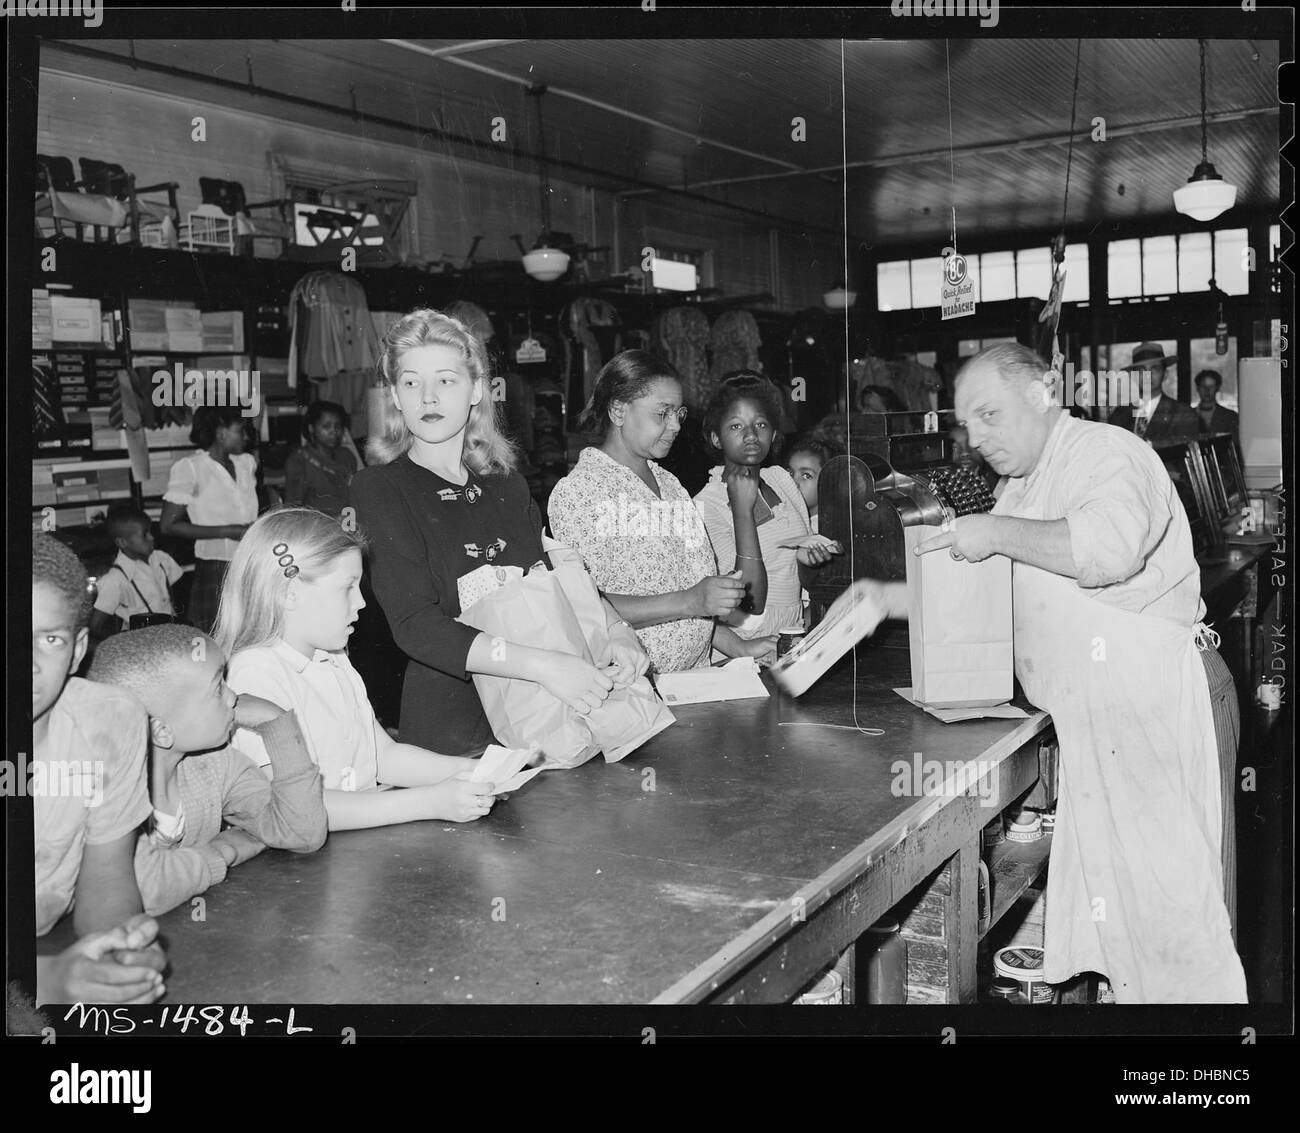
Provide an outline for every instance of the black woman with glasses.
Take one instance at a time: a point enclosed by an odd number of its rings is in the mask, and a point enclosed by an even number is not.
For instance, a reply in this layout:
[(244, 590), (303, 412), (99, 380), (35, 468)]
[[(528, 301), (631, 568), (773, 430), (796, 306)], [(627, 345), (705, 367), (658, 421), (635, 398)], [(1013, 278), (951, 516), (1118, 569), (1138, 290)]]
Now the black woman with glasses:
[(678, 479), (661, 466), (681, 431), (686, 414), (681, 383), (672, 366), (644, 350), (620, 352), (604, 366), (578, 424), (596, 443), (582, 450), (577, 466), (554, 487), (547, 506), (554, 536), (580, 553), (601, 592), (636, 632), (656, 672), (674, 672), (709, 664), (711, 645), (727, 656), (760, 656), (768, 644), (742, 641), (729, 626), (714, 621), (732, 615), (746, 595), (740, 579), (718, 575), (715, 556), (701, 517)]

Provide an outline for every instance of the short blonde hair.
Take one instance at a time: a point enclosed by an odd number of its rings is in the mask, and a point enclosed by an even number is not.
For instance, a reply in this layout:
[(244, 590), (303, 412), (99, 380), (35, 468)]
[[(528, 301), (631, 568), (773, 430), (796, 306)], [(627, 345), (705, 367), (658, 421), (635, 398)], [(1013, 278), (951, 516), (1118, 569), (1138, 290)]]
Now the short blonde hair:
[(224, 581), (218, 614), (212, 636), (229, 659), (238, 651), (273, 643), (283, 632), (285, 596), (292, 577), (312, 581), (328, 572), (334, 562), (349, 551), (364, 551), (365, 539), (344, 520), (334, 519), (313, 508), (293, 507), (272, 510), (259, 518), (248, 528), (238, 545)]
[[(411, 349), (432, 345), (450, 346), (459, 352), (466, 363), (472, 379), (484, 384), (483, 397), (471, 410), (464, 436), (464, 463), (478, 475), (512, 473), (517, 465), (518, 455), (514, 445), (502, 432), (490, 386), (489, 364), (484, 343), (457, 319), (432, 309), (418, 309), (407, 314), (391, 327), (383, 341), (379, 369), (389, 391), (395, 389), (402, 356)], [(365, 454), (372, 464), (386, 464), (408, 453), (414, 438), (390, 395), (384, 398), (379, 421), (372, 423)]]

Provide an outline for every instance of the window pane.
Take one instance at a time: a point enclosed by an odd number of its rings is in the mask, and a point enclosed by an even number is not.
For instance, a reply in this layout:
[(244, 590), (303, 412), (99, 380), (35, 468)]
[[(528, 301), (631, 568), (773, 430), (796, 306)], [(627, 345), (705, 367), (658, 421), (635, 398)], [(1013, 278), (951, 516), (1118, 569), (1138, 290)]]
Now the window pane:
[(1050, 248), (1033, 248), (1019, 250), (1015, 255), (1016, 271), (1016, 295), (1020, 298), (1036, 297), (1046, 300), (1050, 294), (1053, 272), (1052, 254)]
[(1216, 265), (1216, 277), (1219, 287), (1229, 295), (1245, 295), (1249, 289), (1249, 276), (1245, 266), (1243, 252), (1247, 246), (1247, 229), (1220, 230), (1214, 233)]
[(1086, 244), (1071, 244), (1066, 247), (1064, 266), (1067, 274), (1062, 300), (1066, 302), (1088, 302), (1090, 286), (1088, 248)]
[(973, 283), (972, 299), (978, 304), (981, 300), (980, 261), (980, 255), (967, 256), (968, 279)]
[(943, 261), (941, 257), (911, 260), (912, 284), (912, 305), (917, 308), (936, 307), (941, 306), (941, 288), (943, 277)]
[(989, 302), (1015, 298), (1016, 290), (1014, 252), (983, 253), (980, 264), (982, 301)]
[(1140, 241), (1136, 239), (1131, 240), (1111, 241), (1108, 246), (1108, 272), (1107, 293), (1109, 298), (1124, 298), (1142, 295), (1142, 286), (1140, 266)]
[(1276, 260), (1278, 252), (1280, 248), (1280, 225), (1271, 225), (1269, 231), (1269, 258), (1270, 262)]
[(1199, 405), (1199, 394), (1195, 387), (1195, 378), (1202, 370), (1212, 370), (1219, 374), (1222, 382), (1216, 400), (1226, 408), (1237, 411), (1237, 366), (1236, 337), (1228, 335), (1228, 352), (1223, 355), (1216, 354), (1214, 337), (1190, 339), (1191, 386), (1190, 395), (1192, 405)]
[(907, 260), (877, 264), (878, 310), (884, 311), (908, 309), (912, 306), (910, 284), (910, 265)]
[(1211, 271), (1210, 235), (1207, 231), (1181, 235), (1178, 239), (1179, 277), (1179, 291), (1190, 292), (1208, 290)]
[(1147, 296), (1172, 294), (1178, 291), (1178, 282), (1176, 260), (1176, 239), (1172, 236), (1146, 238), (1142, 243), (1142, 259), (1143, 295)]

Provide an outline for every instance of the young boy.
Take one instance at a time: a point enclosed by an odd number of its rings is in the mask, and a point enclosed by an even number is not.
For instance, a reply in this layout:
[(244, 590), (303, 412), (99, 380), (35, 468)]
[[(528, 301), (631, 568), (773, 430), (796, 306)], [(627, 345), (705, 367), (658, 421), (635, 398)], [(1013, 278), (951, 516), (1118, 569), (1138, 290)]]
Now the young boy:
[[(325, 842), (327, 825), (321, 776), (310, 755), (295, 715), (255, 696), (236, 696), (225, 681), (225, 657), (213, 640), (192, 627), (175, 624), (148, 627), (111, 637), (98, 648), (90, 673), (91, 679), (132, 692), (149, 712), (151, 827), (135, 844), (135, 871), (147, 913), (162, 914), (223, 880), (228, 870), (269, 846), (300, 852), (315, 851)], [(270, 781), (257, 765), (228, 742), (235, 726), (255, 729), (270, 755), (275, 781)]]
[(98, 640), (129, 627), (132, 616), (162, 615), (169, 618), (175, 614), (171, 588), (185, 573), (171, 556), (154, 548), (152, 522), (146, 513), (133, 505), (116, 505), (108, 510), (106, 526), (119, 551), (112, 566), (97, 582), (98, 594), (91, 620), (91, 632)]
[(33, 535), (32, 623), (33, 627), (32, 697), (35, 852), (36, 933), (43, 937), (71, 907), (79, 940), (56, 956), (37, 956), (37, 1002), (150, 1003), (162, 995), (165, 956), (156, 941), (157, 923), (144, 916), (133, 869), (136, 830), (150, 813), (145, 778), (147, 716), (131, 696), (72, 676), (86, 655), (91, 600), (88, 579), (75, 553), (49, 534)]

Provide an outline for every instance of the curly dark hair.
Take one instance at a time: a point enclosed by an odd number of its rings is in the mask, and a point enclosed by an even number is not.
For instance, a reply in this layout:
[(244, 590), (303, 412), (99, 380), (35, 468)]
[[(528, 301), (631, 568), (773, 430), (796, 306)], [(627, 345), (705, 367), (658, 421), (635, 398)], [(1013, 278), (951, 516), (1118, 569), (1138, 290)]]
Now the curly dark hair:
[(33, 533), (32, 550), (33, 584), (43, 583), (53, 587), (62, 595), (74, 617), (75, 627), (79, 629), (89, 624), (93, 598), (87, 574), (77, 554), (65, 544), (47, 532)]
[(191, 432), (189, 438), (191, 444), (200, 449), (209, 449), (215, 441), (217, 432), (234, 424), (242, 424), (244, 419), (239, 406), (226, 406), (202, 405), (194, 410)]
[(808, 452), (817, 457), (823, 466), (834, 457), (844, 455), (843, 450), (828, 437), (817, 433), (810, 433), (801, 436), (793, 443), (789, 447), (787, 451), (787, 460), (792, 459), (797, 452)]
[(713, 435), (721, 431), (721, 422), (733, 405), (741, 399), (754, 401), (760, 405), (771, 423), (773, 432), (770, 455), (774, 456), (780, 454), (783, 438), (780, 430), (783, 414), (783, 404), (779, 393), (771, 380), (755, 371), (739, 370), (726, 374), (721, 384), (708, 400), (703, 413), (702, 432), (705, 443), (713, 453), (718, 454), (722, 449), (713, 442)]
[(613, 402), (631, 402), (644, 395), (654, 380), (665, 378), (681, 383), (678, 373), (670, 363), (648, 351), (632, 349), (623, 351), (613, 356), (602, 368), (597, 378), (592, 395), (577, 422), (579, 430), (599, 443), (603, 442), (610, 424), (608, 410)]
[(333, 414), (339, 419), (345, 429), (350, 428), (350, 416), (342, 405), (328, 400), (317, 400), (310, 404), (303, 415), (301, 431), (304, 438), (310, 437), (310, 430), (327, 414)]

